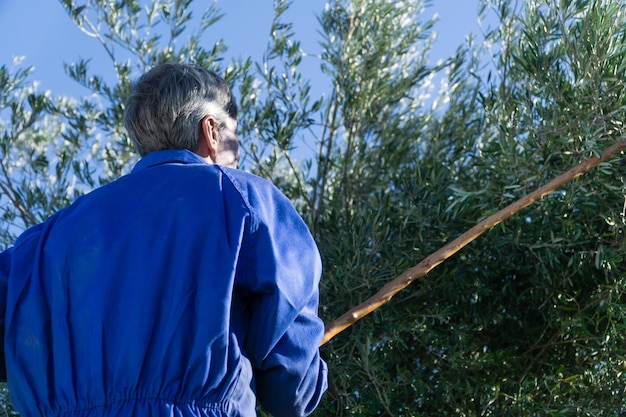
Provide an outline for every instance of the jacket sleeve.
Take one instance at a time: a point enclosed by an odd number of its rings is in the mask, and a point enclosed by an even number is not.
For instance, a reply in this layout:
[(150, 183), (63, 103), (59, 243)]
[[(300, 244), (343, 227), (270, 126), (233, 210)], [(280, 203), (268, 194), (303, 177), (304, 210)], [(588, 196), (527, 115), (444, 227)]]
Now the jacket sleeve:
[(319, 354), (319, 345), (324, 333), (324, 324), (318, 316), (319, 292), (319, 282), (321, 274), (321, 261), (318, 249), (307, 227), (287, 198), (272, 186), (256, 188), (249, 193), (251, 203), (256, 214), (251, 241), (252, 270), (251, 275), (251, 300), (250, 323), (244, 347), (255, 369), (255, 381), (257, 397), (262, 406), (276, 417), (289, 416), (304, 416), (313, 412), (327, 387), (327, 367)]
[(9, 278), (11, 261), (13, 248), (10, 248), (0, 253), (0, 381), (7, 382), (6, 363), (4, 344), (4, 334), (7, 300), (8, 278)]

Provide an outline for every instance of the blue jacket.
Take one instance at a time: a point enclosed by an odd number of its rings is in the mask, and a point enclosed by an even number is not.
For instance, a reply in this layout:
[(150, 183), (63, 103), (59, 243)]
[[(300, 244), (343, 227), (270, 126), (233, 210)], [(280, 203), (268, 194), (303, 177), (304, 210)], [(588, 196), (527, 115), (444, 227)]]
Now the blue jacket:
[(323, 323), (317, 316), (321, 263), (318, 251), (309, 231), (286, 197), (267, 181), (241, 171), (208, 164), (190, 151), (160, 151), (144, 156), (131, 173), (78, 199), (75, 203), (20, 236), (13, 247), (0, 254), (0, 314), (8, 383), (12, 404), (24, 416), (254, 416), (256, 400), (275, 416), (300, 416), (313, 412), (327, 386), (325, 362), (320, 358), (318, 346), (323, 335)]

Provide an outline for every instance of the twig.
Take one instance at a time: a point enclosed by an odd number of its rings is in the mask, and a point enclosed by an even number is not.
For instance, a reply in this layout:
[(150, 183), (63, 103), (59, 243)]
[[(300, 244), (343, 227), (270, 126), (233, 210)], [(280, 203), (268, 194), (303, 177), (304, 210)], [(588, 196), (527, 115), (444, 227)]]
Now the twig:
[(351, 309), (338, 318), (326, 325), (325, 334), (320, 345), (323, 345), (335, 336), (362, 318), (389, 301), (397, 293), (417, 279), (422, 277), (471, 242), (488, 230), (549, 194), (561, 186), (570, 182), (579, 176), (589, 171), (626, 148), (626, 139), (622, 138), (620, 142), (606, 149), (599, 157), (595, 156), (583, 162), (534, 191), (487, 218), (482, 221), (451, 242), (427, 257), (414, 267), (408, 269), (399, 276), (385, 285), (374, 295), (361, 304)]
[(5, 178), (5, 182), (0, 179), (0, 189), (7, 197), (14, 206), (20, 213), (25, 225), (29, 227), (29, 221), (31, 222), (30, 225), (38, 224), (38, 221), (29, 211), (24, 205), (12, 182), (9, 174), (3, 161), (0, 161), (0, 169)]

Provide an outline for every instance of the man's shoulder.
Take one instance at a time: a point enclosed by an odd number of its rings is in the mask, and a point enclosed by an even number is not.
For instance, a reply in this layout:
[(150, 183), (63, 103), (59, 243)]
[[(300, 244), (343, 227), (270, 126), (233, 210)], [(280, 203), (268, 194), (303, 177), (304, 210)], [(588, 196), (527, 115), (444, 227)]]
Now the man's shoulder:
[(264, 178), (246, 171), (240, 169), (227, 167), (223, 166), (219, 166), (219, 169), (228, 177), (243, 184), (249, 184), (254, 186), (267, 187), (273, 187), (273, 184), (268, 180)]
[(66, 209), (61, 209), (56, 213), (51, 216), (44, 221), (28, 228), (20, 234), (17, 238), (13, 247), (16, 249), (30, 244), (37, 244), (43, 230), (47, 230), (58, 218)]
[(225, 177), (232, 183), (234, 188), (241, 194), (243, 199), (249, 204), (253, 206), (267, 202), (272, 201), (276, 203), (279, 202), (282, 204), (291, 204), (286, 196), (269, 180), (251, 173), (232, 168), (220, 167)]
[(258, 217), (261, 222), (275, 222), (290, 223), (289, 219), (292, 219), (291, 225), (298, 223), (299, 227), (302, 222), (301, 216), (296, 209), (292, 201), (270, 181), (264, 178), (248, 173), (231, 169), (223, 169), (224, 175), (230, 179), (234, 187), (237, 191), (254, 217)]

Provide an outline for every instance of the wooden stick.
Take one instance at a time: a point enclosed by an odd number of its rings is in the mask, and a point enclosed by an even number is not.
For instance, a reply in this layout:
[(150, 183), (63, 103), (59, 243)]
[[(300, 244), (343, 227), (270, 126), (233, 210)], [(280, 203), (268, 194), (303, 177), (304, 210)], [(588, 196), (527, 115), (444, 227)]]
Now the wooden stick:
[(338, 318), (326, 325), (325, 333), (320, 346), (326, 343), (335, 336), (362, 318), (389, 301), (397, 293), (417, 279), (422, 277), (471, 242), (488, 230), (549, 194), (561, 186), (573, 180), (579, 176), (589, 171), (604, 161), (626, 148), (626, 140), (622, 138), (620, 142), (606, 149), (600, 157), (593, 157), (585, 161), (563, 174), (555, 178), (541, 187), (480, 222), (451, 242), (427, 257), (415, 266), (408, 269), (396, 278), (385, 285), (374, 295), (361, 304), (351, 309)]

